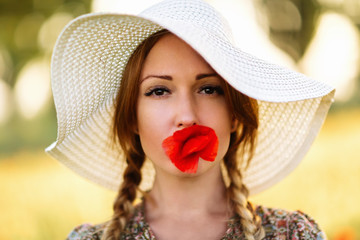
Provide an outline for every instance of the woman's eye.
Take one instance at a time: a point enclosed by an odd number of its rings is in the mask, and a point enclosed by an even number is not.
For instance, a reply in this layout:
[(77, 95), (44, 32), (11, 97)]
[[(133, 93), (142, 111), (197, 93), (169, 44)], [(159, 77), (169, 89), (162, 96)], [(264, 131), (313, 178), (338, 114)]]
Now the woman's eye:
[(152, 95), (157, 96), (161, 96), (165, 95), (169, 93), (169, 90), (167, 88), (161, 87), (155, 87), (157, 88), (153, 88), (149, 90), (145, 93), (145, 96), (150, 96)]
[(203, 86), (202, 88), (201, 86), (200, 93), (201, 93), (209, 95), (216, 94), (222, 95), (224, 93), (223, 89), (219, 86)]

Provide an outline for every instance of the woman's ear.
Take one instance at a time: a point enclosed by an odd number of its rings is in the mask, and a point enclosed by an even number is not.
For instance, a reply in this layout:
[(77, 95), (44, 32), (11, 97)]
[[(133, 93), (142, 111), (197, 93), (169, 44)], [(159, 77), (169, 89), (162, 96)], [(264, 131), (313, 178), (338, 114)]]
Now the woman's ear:
[(139, 135), (139, 132), (137, 124), (134, 124), (132, 127), (134, 133), (138, 135)]
[(239, 120), (234, 116), (232, 117), (231, 126), (231, 133), (235, 132), (238, 128), (239, 124)]

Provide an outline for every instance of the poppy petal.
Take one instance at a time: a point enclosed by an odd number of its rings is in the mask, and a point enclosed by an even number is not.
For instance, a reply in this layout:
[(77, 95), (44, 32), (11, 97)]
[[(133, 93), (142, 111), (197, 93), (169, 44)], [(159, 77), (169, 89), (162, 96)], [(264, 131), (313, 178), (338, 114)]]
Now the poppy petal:
[(199, 125), (195, 125), (190, 127), (177, 131), (171, 136), (167, 138), (163, 141), (162, 146), (165, 152), (172, 162), (180, 171), (188, 173), (195, 173), (197, 170), (199, 158), (203, 159), (207, 161), (214, 161), (216, 157), (218, 148), (218, 139), (216, 135), (214, 130), (208, 127)]

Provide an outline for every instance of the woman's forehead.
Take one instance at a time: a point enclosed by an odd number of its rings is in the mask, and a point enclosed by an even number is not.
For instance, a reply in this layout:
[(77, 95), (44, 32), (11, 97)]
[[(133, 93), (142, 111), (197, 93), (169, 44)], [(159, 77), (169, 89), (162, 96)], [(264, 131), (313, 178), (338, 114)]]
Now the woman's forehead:
[(142, 74), (141, 78), (144, 78), (146, 74), (157, 74), (168, 75), (184, 73), (192, 73), (197, 75), (200, 74), (211, 74), (215, 72), (209, 64), (204, 60), (202, 56), (198, 53), (184, 41), (173, 34), (169, 33), (160, 38), (157, 43), (153, 46), (145, 60), (142, 70)]

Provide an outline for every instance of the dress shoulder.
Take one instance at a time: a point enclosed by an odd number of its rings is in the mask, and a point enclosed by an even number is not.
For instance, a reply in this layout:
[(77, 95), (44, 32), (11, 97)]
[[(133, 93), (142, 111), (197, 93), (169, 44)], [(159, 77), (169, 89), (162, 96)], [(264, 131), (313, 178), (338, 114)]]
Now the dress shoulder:
[[(306, 214), (300, 211), (288, 211), (281, 209), (273, 208), (269, 208), (262, 206), (257, 206), (256, 211), (257, 215), (261, 218), (263, 227), (266, 235), (264, 240), (274, 240), (272, 239), (284, 240), (288, 239), (295, 240), (325, 240), (326, 238), (325, 234), (320, 229), (315, 220)], [(135, 210), (132, 216), (126, 225), (125, 230), (121, 237), (122, 240), (155, 240), (155, 237), (144, 218), (143, 205), (139, 204), (138, 206), (135, 206)], [(100, 240), (102, 235), (105, 224), (96, 225), (84, 224), (75, 228), (68, 236), (66, 240)], [(233, 221), (229, 221), (228, 229), (222, 240), (244, 239), (242, 231), (242, 227), (238, 216), (234, 216)]]
[(288, 211), (281, 209), (270, 208), (262, 207), (258, 207), (257, 210), (258, 215), (262, 218), (262, 226), (264, 227), (266, 234), (266, 239), (299, 239), (303, 240), (307, 239), (324, 240), (326, 239), (326, 235), (321, 230), (315, 220), (308, 215), (300, 211)]
[(104, 226), (103, 224), (97, 225), (83, 224), (75, 228), (71, 231), (66, 239), (67, 240), (100, 240), (103, 232), (103, 228)]

